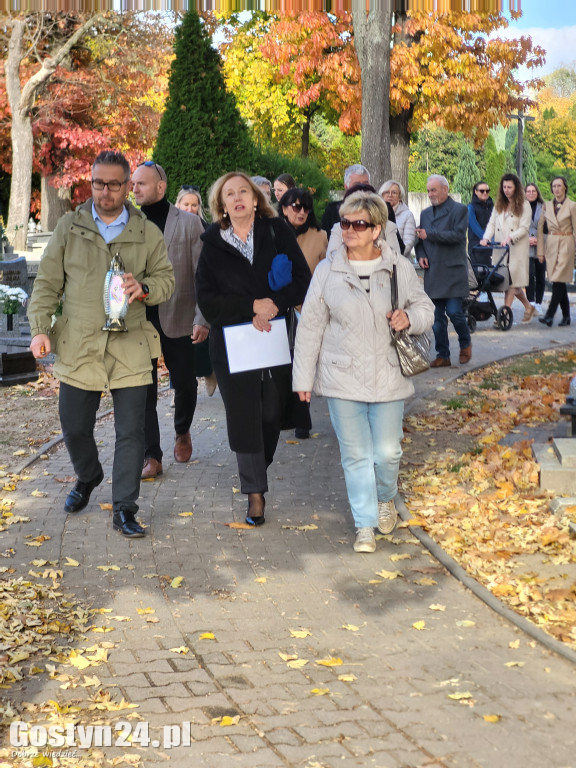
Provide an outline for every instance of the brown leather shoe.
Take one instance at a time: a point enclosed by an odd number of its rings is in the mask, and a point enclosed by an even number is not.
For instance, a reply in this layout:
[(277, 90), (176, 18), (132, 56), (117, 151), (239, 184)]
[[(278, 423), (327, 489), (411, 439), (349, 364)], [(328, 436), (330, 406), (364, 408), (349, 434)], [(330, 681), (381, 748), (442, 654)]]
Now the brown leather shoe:
[(176, 434), (174, 449), (174, 457), (177, 462), (181, 463), (185, 463), (190, 460), (192, 453), (192, 443), (190, 433), (188, 433), (181, 435)]
[(430, 367), (433, 368), (446, 367), (450, 367), (451, 363), (450, 359), (444, 358), (439, 356), (435, 360), (431, 362)]
[(145, 459), (144, 465), (142, 470), (141, 479), (153, 479), (163, 474), (163, 470), (161, 462), (160, 462), (150, 456), (149, 458)]
[(459, 359), (459, 364), (465, 364), (469, 362), (471, 358), (472, 352), (472, 344), (465, 348), (460, 350)]

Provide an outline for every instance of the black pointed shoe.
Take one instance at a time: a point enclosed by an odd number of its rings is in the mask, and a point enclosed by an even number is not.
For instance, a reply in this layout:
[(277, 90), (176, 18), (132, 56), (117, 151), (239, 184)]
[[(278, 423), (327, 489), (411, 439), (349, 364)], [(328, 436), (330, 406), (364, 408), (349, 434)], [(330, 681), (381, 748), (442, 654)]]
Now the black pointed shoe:
[(145, 529), (136, 521), (135, 512), (130, 511), (122, 507), (120, 507), (114, 511), (113, 518), (113, 529), (122, 533), (125, 537), (132, 538), (141, 538), (145, 536)]
[(561, 321), (557, 324), (561, 327), (570, 326), (571, 322), (571, 318), (569, 316), (567, 317), (563, 317)]
[(263, 493), (250, 493), (248, 496), (248, 507), (245, 521), (248, 525), (256, 527), (265, 524), (265, 519), (264, 515), (266, 503)]
[(539, 322), (549, 327), (552, 327), (553, 323), (553, 317), (544, 316), (544, 317), (537, 318)]
[(64, 509), (67, 513), (75, 513), (80, 511), (88, 505), (92, 491), (101, 483), (105, 476), (101, 468), (99, 474), (91, 481), (86, 483), (78, 480), (73, 488), (68, 495), (65, 502)]

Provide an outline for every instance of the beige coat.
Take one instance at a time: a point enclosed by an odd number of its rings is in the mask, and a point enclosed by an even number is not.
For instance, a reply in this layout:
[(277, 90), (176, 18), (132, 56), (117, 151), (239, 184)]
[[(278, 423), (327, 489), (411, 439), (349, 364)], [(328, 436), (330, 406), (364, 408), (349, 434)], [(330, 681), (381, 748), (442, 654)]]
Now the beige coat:
[[(545, 202), (539, 221), (537, 235), (538, 239), (537, 248), (538, 257), (545, 256), (548, 279), (552, 282), (572, 283), (573, 279), (574, 261), (576, 249), (575, 237), (576, 231), (576, 203), (566, 198), (560, 208), (557, 215), (554, 212), (554, 201)], [(543, 232), (544, 222), (547, 223), (548, 233), (546, 237)]]
[(310, 227), (307, 231), (297, 237), (297, 241), (305, 257), (311, 272), (313, 274), (320, 261), (325, 258), (328, 244), (327, 233), (323, 230), (318, 230)]
[[(503, 240), (510, 238), (510, 249), (509, 266), (511, 278), (510, 287), (525, 288), (529, 282), (529, 232), (532, 216), (532, 210), (529, 202), (525, 200), (522, 214), (518, 216), (507, 212), (498, 213), (495, 207), (493, 210), (483, 238), (500, 244)], [(497, 252), (493, 255), (496, 260), (500, 258), (502, 252)]]

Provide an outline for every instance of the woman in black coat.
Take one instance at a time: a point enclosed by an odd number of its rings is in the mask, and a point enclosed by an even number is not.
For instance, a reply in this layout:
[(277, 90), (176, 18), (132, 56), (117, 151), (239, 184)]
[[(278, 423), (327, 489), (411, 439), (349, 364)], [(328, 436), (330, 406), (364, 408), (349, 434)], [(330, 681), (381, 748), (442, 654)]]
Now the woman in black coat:
[[(196, 281), (198, 304), (204, 316), (211, 324), (210, 355), (225, 406), (230, 447), (236, 452), (242, 493), (248, 494), (247, 524), (260, 525), (264, 522), (265, 494), (268, 490), (267, 467), (272, 463), (281, 428), (291, 427), (286, 420), (291, 401), (291, 364), (230, 374), (222, 327), (251, 322), (259, 332), (270, 331), (270, 320), (285, 315), (289, 309), (303, 302), (310, 280), (310, 271), (294, 236), (285, 223), (279, 220), (259, 188), (243, 173), (231, 172), (217, 180), (211, 189), (209, 200), (213, 223), (202, 236), (204, 243), (197, 270)], [(283, 261), (283, 269), (277, 269)]]

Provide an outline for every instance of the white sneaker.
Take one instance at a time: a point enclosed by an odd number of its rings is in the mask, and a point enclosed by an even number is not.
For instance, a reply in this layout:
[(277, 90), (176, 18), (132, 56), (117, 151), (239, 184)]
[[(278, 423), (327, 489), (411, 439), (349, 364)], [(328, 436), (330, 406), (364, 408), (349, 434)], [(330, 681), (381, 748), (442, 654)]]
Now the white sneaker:
[(362, 553), (373, 553), (376, 549), (376, 542), (373, 528), (369, 527), (358, 528), (355, 542), (353, 547), (355, 552)]
[(378, 507), (378, 530), (383, 534), (388, 534), (392, 533), (397, 523), (397, 511), (395, 507), (394, 500), (391, 500), (386, 502), (379, 502)]
[(532, 303), (536, 311), (536, 313), (538, 316), (542, 316), (544, 313), (543, 309), (541, 305), (536, 303)]

